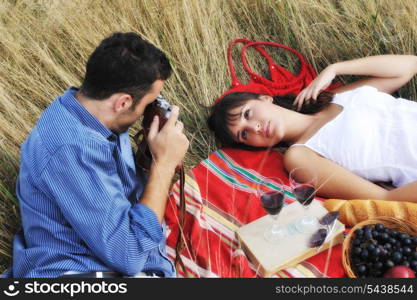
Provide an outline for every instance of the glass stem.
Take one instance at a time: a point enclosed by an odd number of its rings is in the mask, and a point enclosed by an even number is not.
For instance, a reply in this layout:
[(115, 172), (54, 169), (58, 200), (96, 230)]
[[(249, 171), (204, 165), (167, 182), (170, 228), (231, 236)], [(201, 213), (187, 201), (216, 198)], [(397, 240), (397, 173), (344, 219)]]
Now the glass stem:
[(277, 222), (278, 215), (271, 215), (273, 221), (271, 229), (272, 232), (275, 232), (279, 230), (280, 228), (280, 227)]
[(310, 206), (311, 202), (309, 205), (305, 206), (304, 205), (304, 209), (305, 215), (308, 215), (310, 208)]

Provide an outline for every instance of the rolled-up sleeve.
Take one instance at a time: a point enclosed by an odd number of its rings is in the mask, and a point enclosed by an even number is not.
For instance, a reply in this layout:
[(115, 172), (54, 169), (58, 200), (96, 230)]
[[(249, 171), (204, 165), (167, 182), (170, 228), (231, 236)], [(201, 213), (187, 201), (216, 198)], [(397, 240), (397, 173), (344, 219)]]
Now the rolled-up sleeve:
[(157, 218), (155, 213), (151, 209), (144, 205), (140, 204), (135, 204), (129, 212), (131, 223), (132, 230), (136, 233), (136, 236), (147, 237), (141, 244), (143, 251), (148, 251), (155, 248), (155, 243), (158, 244), (164, 239), (162, 228)]
[(164, 238), (162, 228), (154, 212), (143, 204), (131, 204), (124, 193), (123, 186), (117, 173), (118, 166), (113, 157), (113, 150), (108, 144), (95, 141), (86, 140), (81, 148), (78, 144), (63, 146), (54, 154), (43, 171), (40, 179), (46, 190), (56, 202), (65, 218), (80, 238), (98, 258), (102, 260), (110, 269), (129, 275), (133, 275), (142, 270), (150, 251), (156, 248)]

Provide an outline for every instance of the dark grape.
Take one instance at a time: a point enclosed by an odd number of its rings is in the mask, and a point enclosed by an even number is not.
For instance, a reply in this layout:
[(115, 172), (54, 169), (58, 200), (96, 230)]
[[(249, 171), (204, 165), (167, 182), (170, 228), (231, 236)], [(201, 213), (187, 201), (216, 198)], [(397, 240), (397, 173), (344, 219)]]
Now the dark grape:
[(390, 230), (386, 232), (390, 235), (390, 236), (394, 238), (398, 237), (399, 234), (401, 234), (397, 231), (388, 229)]
[(403, 256), (402, 255), (401, 253), (397, 251), (398, 252), (393, 252), (391, 256), (391, 257), (393, 261), (398, 263), (399, 262), (401, 261)]
[(367, 247), (367, 249), (370, 253), (371, 252), (376, 248), (375, 245), (371, 244), (370, 243)]
[(417, 260), (414, 260), (410, 262), (410, 266), (413, 270), (417, 271)]
[(364, 233), (365, 232), (361, 229), (357, 229), (355, 232), (356, 235), (358, 236), (362, 236)]
[(367, 225), (363, 227), (363, 229), (364, 231), (371, 230), (371, 226), (369, 225)]
[(359, 238), (355, 238), (354, 240), (353, 238), (352, 244), (355, 246), (359, 246), (361, 244), (361, 240)]
[(395, 245), (397, 242), (397, 240), (393, 238), (389, 238), (388, 242), (393, 245)]
[(386, 261), (385, 262), (385, 266), (388, 268), (390, 268), (394, 266), (395, 265), (393, 261), (389, 260), (388, 260)]
[(411, 256), (413, 258), (416, 260), (417, 260), (417, 251), (414, 251)]
[(378, 245), (378, 241), (374, 239), (371, 239), (369, 242), (374, 245)]
[(373, 238), (372, 233), (371, 231), (365, 231), (364, 236), (365, 240), (371, 240)]
[(374, 268), (377, 269), (382, 269), (383, 267), (383, 263), (381, 262), (377, 262), (374, 264)]
[(381, 255), (381, 252), (380, 248), (376, 248), (371, 252), (373, 256), (378, 257)]
[(408, 256), (409, 255), (412, 253), (412, 249), (409, 247), (405, 246), (404, 248), (403, 246), (403, 254)]
[(383, 246), (379, 245), (378, 248), (380, 251), (380, 256), (383, 257), (388, 255), (388, 253), (387, 248), (386, 250)]
[(380, 232), (382, 232), (384, 229), (385, 228), (383, 224), (376, 224), (375, 227), (376, 230)]
[(385, 249), (390, 250), (392, 249), (392, 245), (389, 243), (385, 243), (384, 246)]
[(382, 241), (388, 241), (390, 238), (388, 234), (384, 232), (384, 233), (381, 234), (380, 237)]
[(403, 265), (407, 267), (410, 267), (410, 263), (407, 261), (403, 261), (402, 264)]
[(369, 253), (367, 249), (363, 249), (361, 255), (361, 257), (366, 259), (369, 255)]
[(362, 249), (363, 248), (358, 247), (354, 247), (353, 249), (353, 253), (356, 255), (359, 255), (361, 253)]
[(357, 269), (359, 274), (361, 274), (365, 273), (367, 269), (366, 266), (362, 265), (360, 267), (359, 265)]
[(409, 245), (408, 246), (412, 244), (412, 242), (410, 238), (407, 238), (403, 240), (403, 244), (405, 245)]
[(402, 232), (399, 236), (400, 241), (401, 240), (404, 240), (410, 237), (408, 236), (410, 235), (403, 233)]

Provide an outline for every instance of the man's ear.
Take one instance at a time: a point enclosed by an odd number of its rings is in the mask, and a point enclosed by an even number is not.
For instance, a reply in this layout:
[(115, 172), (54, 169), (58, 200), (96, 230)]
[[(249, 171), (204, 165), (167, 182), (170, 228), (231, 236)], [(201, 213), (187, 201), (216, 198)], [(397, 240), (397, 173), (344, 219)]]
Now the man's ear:
[(273, 97), (272, 97), (268, 95), (260, 95), (259, 98), (260, 100), (265, 101), (272, 103), (273, 101)]
[(115, 112), (122, 112), (126, 111), (131, 108), (132, 104), (133, 106), (133, 101), (132, 97), (128, 94), (124, 93), (120, 94), (118, 94), (114, 95), (115, 98), (113, 107)]

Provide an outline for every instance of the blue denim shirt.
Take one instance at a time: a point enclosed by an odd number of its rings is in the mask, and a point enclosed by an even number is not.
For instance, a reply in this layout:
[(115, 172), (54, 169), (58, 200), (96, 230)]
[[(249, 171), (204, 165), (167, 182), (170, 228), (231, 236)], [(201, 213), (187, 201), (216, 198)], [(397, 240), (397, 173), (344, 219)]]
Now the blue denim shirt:
[(75, 98), (76, 88), (71, 87), (61, 96), (54, 100), (45, 111), (21, 148), (21, 164), (16, 190), (19, 201), (23, 230), (15, 235), (13, 247), (13, 277), (56, 277), (68, 271), (85, 272), (111, 270), (130, 276), (142, 271), (151, 270), (162, 271), (166, 277), (176, 276), (172, 262), (165, 256), (165, 239), (163, 228), (152, 210), (138, 202), (146, 180), (142, 173), (136, 171), (131, 145), (127, 132), (119, 135), (114, 134), (85, 109)]

